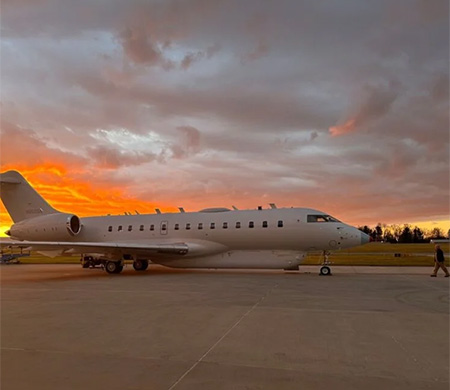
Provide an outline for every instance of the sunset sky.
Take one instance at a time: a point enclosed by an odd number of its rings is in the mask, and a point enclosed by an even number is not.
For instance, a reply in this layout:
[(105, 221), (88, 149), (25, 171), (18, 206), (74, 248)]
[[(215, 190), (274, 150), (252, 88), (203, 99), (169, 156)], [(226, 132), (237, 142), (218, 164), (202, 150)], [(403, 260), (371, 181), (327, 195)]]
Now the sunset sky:
[[(351, 224), (409, 223), (450, 228), (449, 169), (449, 9), (448, 0), (327, 0), (321, 1), (151, 0), (2, 0), (1, 29), (1, 170), (18, 169), (54, 207), (83, 216), (129, 211), (154, 212), (155, 207), (174, 212), (179, 205), (190, 211), (212, 206), (252, 208), (273, 202), (280, 206), (315, 207)], [(2, 205), (1, 210), (1, 232), (11, 223)]]

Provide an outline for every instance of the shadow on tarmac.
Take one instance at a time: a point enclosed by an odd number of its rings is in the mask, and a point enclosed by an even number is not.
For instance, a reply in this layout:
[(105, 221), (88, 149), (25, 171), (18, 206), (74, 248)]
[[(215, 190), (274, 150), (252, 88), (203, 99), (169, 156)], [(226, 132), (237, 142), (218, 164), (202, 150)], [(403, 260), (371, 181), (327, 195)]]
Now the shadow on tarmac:
[(109, 274), (100, 267), (96, 268), (84, 269), (75, 265), (48, 264), (42, 265), (33, 265), (33, 269), (27, 269), (26, 272), (21, 272), (22, 267), (29, 267), (30, 265), (22, 263), (20, 267), (14, 266), (14, 272), (1, 272), (1, 278), (2, 284), (11, 283), (58, 281), (85, 280), (93, 280), (117, 278), (151, 278), (164, 277), (170, 275), (212, 275), (220, 275), (225, 277), (229, 275), (235, 276), (240, 275), (254, 275), (259, 278), (263, 275), (289, 275), (310, 274), (310, 272), (303, 272), (295, 271), (286, 272), (282, 270), (251, 270), (197, 269), (184, 269), (172, 268), (161, 266), (150, 266), (148, 270), (144, 271), (136, 271), (128, 264), (120, 274)]

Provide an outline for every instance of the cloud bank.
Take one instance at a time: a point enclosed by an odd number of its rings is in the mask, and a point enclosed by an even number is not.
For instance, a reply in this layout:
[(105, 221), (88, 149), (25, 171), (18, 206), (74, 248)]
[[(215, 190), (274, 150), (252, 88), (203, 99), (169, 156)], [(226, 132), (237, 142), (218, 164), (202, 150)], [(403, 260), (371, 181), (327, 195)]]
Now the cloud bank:
[[(324, 210), (352, 224), (389, 223), (449, 218), (449, 138), (448, 1), (362, 1), (354, 0), (313, 2), (307, 1), (225, 1), (221, 0), (117, 1), (6, 1), (2, 2), (1, 79), (1, 168), (26, 171), (46, 192), (51, 202), (53, 192), (77, 182), (93, 203), (100, 200), (94, 194), (105, 190), (102, 204), (107, 204), (108, 187), (113, 190), (112, 212), (131, 207), (131, 200), (148, 211), (155, 205), (193, 209), (217, 205), (247, 207), (275, 202), (280, 206), (307, 206)], [(97, 209), (84, 200), (79, 212), (92, 213)]]

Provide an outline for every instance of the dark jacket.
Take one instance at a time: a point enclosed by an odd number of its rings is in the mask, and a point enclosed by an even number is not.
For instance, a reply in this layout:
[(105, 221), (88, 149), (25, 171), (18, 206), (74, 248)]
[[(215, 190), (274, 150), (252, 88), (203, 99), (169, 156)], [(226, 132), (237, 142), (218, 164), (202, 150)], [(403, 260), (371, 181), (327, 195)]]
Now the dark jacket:
[(444, 262), (444, 254), (442, 250), (442, 248), (441, 250), (440, 248), (436, 250), (436, 258), (435, 256), (436, 261), (440, 262)]

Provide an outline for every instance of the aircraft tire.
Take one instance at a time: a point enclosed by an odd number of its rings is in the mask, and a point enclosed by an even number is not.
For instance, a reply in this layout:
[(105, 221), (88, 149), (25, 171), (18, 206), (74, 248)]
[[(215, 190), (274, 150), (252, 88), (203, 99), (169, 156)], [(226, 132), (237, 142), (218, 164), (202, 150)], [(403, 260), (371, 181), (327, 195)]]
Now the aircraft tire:
[(137, 271), (145, 271), (148, 267), (148, 260), (135, 260), (133, 263), (133, 268)]
[(331, 275), (331, 269), (327, 266), (322, 266), (320, 270), (320, 275), (325, 276)]
[(121, 266), (119, 262), (109, 261), (107, 261), (105, 265), (105, 268), (106, 272), (110, 274), (119, 273), (123, 270), (123, 266)]

